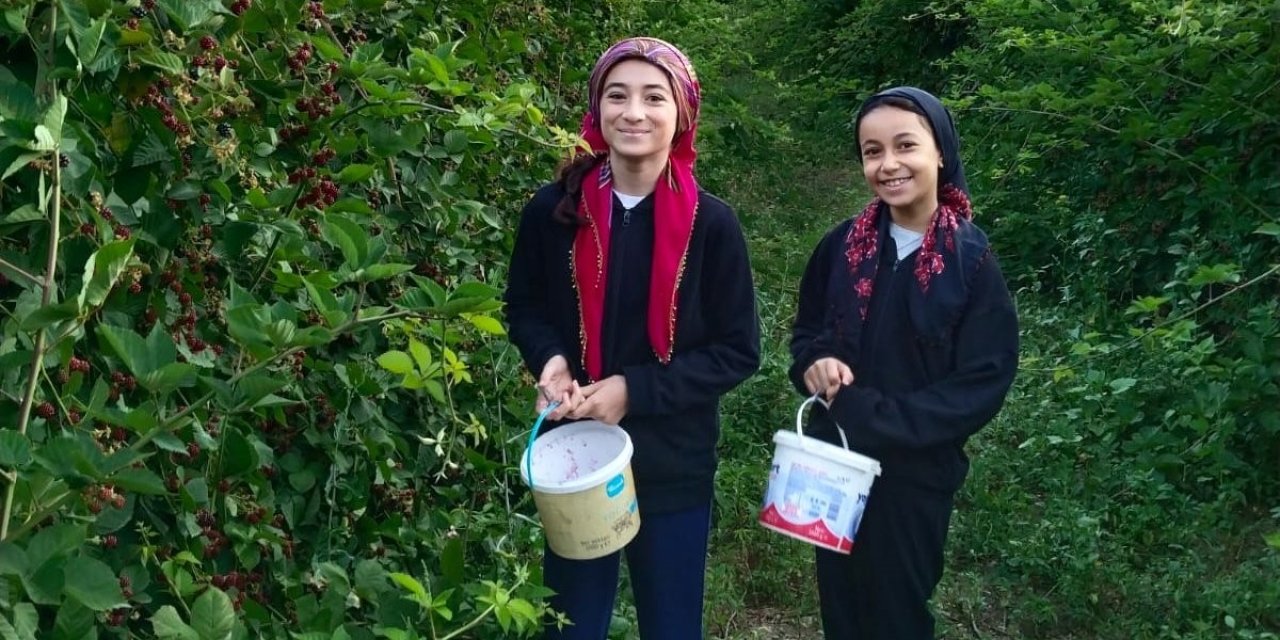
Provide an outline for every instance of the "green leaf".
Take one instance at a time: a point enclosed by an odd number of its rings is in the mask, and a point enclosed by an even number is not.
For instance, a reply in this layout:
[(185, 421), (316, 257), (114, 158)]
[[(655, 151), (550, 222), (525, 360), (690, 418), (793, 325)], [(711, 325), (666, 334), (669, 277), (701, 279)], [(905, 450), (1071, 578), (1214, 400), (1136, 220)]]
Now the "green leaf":
[(414, 265), (397, 263), (385, 263), (381, 264), (374, 264), (360, 271), (357, 279), (361, 282), (369, 282), (394, 277), (413, 270)]
[(131, 238), (126, 240), (111, 242), (96, 250), (86, 262), (84, 280), (81, 290), (77, 298), (78, 307), (86, 313), (103, 304), (111, 291), (125, 270), (132, 255), (135, 239)]
[(33, 90), (26, 84), (18, 80), (8, 68), (0, 65), (0, 118), (30, 122), (35, 121), (39, 114), (39, 110)]
[(100, 480), (103, 474), (99, 466), (103, 459), (103, 454), (96, 446), (87, 441), (87, 436), (81, 433), (77, 435), (70, 434), (50, 439), (45, 445), (33, 451), (33, 458), (45, 469), (58, 476), (94, 481)]
[(94, 611), (105, 611), (125, 604), (118, 578), (108, 565), (98, 560), (85, 556), (78, 556), (68, 562), (65, 569), (67, 595)]
[(40, 212), (38, 208), (31, 204), (27, 204), (17, 208), (0, 220), (0, 225), (26, 224), (26, 223), (45, 220), (46, 216)]
[(196, 367), (189, 363), (175, 363), (166, 364), (160, 368), (137, 377), (138, 384), (154, 393), (162, 394), (171, 392), (180, 387), (188, 387), (194, 385), (196, 380)]
[(244, 435), (235, 429), (229, 429), (226, 433), (222, 447), (222, 467), (221, 472), (223, 476), (235, 476), (255, 470), (259, 465), (259, 457), (256, 450)]
[(363, 181), (373, 175), (375, 169), (372, 165), (362, 164), (350, 164), (343, 169), (337, 177), (337, 182), (345, 185)]
[(1275, 549), (1280, 549), (1280, 531), (1279, 531), (1264, 535), (1264, 540), (1267, 545)]
[(396, 572), (386, 574), (393, 582), (409, 592), (412, 596), (414, 601), (426, 608), (430, 608), (431, 604), (431, 599), (423, 586), (418, 580), (407, 574)]
[(85, 526), (71, 523), (59, 523), (41, 530), (34, 535), (28, 544), (26, 552), (26, 559), (29, 567), (34, 570), (55, 558), (66, 555), (83, 544), (86, 538), (86, 531)]
[(22, 331), (34, 332), (59, 322), (79, 317), (79, 306), (77, 301), (69, 300), (61, 303), (40, 307), (23, 318), (20, 327)]
[(27, 153), (17, 156), (0, 176), (0, 180), (7, 179), (8, 177), (24, 168), (32, 161), (40, 158), (44, 154), (40, 153)]
[(89, 66), (96, 59), (103, 36), (108, 23), (105, 18), (98, 18), (85, 33), (78, 45), (78, 57), (82, 64)]
[(148, 135), (133, 154), (132, 167), (140, 167), (157, 163), (166, 164), (172, 162), (172, 155), (167, 145), (154, 135)]
[(326, 240), (340, 249), (344, 257), (344, 262), (348, 268), (355, 270), (364, 266), (368, 255), (369, 240), (366, 231), (353, 221), (337, 216), (326, 216), (325, 223), (322, 231)]
[(378, 364), (388, 371), (400, 375), (405, 375), (414, 371), (414, 364), (410, 356), (402, 351), (394, 350), (385, 353), (378, 357)]
[(413, 338), (410, 338), (409, 347), (411, 353), (419, 371), (425, 374), (431, 370), (433, 360), (431, 352), (425, 344)]
[(461, 536), (449, 538), (441, 554), (442, 576), (445, 585), (452, 587), (461, 587), (466, 578), (465, 569), (465, 555), (464, 542)]
[(488, 315), (483, 315), (469, 314), (464, 317), (474, 326), (483, 332), (495, 335), (501, 336), (506, 334), (505, 329), (500, 321)]
[(73, 600), (68, 600), (60, 606), (55, 620), (53, 640), (96, 640), (98, 635), (95, 623), (95, 615), (93, 611)]
[(1270, 222), (1262, 225), (1256, 229), (1253, 233), (1275, 237), (1280, 236), (1280, 223)]
[(110, 478), (111, 482), (129, 492), (150, 495), (164, 495), (167, 491), (164, 482), (155, 472), (145, 468), (128, 467), (120, 471)]
[(194, 28), (199, 27), (209, 20), (217, 13), (225, 13), (220, 4), (206, 0), (161, 0), (160, 5), (165, 11), (178, 25), (181, 31), (186, 32)]
[(114, 353), (135, 376), (140, 376), (149, 371), (150, 357), (146, 340), (130, 329), (103, 324), (98, 327), (99, 336), (110, 350)]
[(192, 614), (191, 625), (201, 640), (229, 640), (235, 628), (235, 614), (231, 601), (224, 592), (216, 588), (208, 588), (196, 601), (192, 607)]
[(32, 461), (31, 444), (26, 435), (11, 429), (0, 430), (0, 466), (6, 469), (23, 468), (29, 465)]
[(316, 50), (325, 61), (344, 61), (346, 57), (341, 48), (329, 38), (322, 35), (312, 35), (311, 40)]
[(28, 559), (26, 553), (19, 547), (11, 542), (0, 542), (0, 575), (20, 575), (26, 573), (28, 569)]
[(142, 63), (159, 69), (173, 75), (180, 75), (184, 73), (184, 66), (181, 58), (174, 54), (159, 50), (149, 49), (136, 54), (137, 60)]
[(156, 636), (163, 640), (171, 639), (182, 640), (202, 640), (196, 631), (182, 620), (180, 615), (172, 605), (164, 605), (152, 616), (151, 621)]
[(1124, 392), (1135, 386), (1137, 380), (1133, 378), (1118, 378), (1109, 383), (1113, 393), (1119, 394)]

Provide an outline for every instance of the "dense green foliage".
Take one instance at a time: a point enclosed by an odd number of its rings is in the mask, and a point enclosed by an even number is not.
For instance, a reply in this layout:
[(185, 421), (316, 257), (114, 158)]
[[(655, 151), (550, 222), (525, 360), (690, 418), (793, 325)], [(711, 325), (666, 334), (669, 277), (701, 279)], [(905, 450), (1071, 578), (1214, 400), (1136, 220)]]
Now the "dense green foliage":
[[(992, 234), (1024, 317), (1024, 368), (1004, 413), (971, 444), (974, 467), (958, 508), (937, 608), (945, 637), (1108, 638), (1277, 638), (1280, 616), (1280, 313), (1280, 171), (1280, 12), (1260, 2), (970, 0), (929, 5), (871, 0), (683, 0), (676, 2), (281, 0), (5, 0), (0, 9), (0, 482), (7, 492), (0, 529), (0, 637), (496, 638), (528, 635), (545, 609), (538, 574), (541, 538), (513, 464), (532, 416), (528, 380), (503, 334), (496, 297), (518, 207), (567, 152), (591, 61), (613, 37), (642, 31), (675, 41), (693, 57), (706, 90), (699, 170), (703, 183), (737, 207), (750, 236), (766, 333), (763, 371), (727, 399), (708, 599), (711, 637), (814, 637), (811, 551), (754, 525), (774, 430), (789, 427), (796, 399), (785, 380), (786, 344), (800, 270), (818, 236), (865, 200), (852, 156), (851, 111), (876, 88), (910, 82), (942, 94), (956, 110), (979, 220)], [(635, 636), (623, 598), (614, 637)]]

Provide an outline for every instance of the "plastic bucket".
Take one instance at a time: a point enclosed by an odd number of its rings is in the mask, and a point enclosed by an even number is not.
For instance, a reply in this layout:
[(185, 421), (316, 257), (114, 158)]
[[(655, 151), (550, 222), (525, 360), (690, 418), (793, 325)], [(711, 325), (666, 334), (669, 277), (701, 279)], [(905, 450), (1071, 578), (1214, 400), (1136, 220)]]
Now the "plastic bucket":
[(844, 431), (837, 425), (844, 449), (802, 434), (802, 418), (804, 409), (815, 401), (827, 406), (819, 397), (815, 396), (803, 402), (797, 412), (795, 432), (779, 431), (774, 434), (775, 450), (759, 521), (764, 527), (820, 547), (847, 554), (851, 552), (873, 481), (881, 472), (879, 461), (849, 450)]
[(634, 538), (639, 529), (640, 520), (630, 462), (634, 447), (626, 431), (619, 427), (592, 420), (566, 424), (537, 438), (538, 426), (552, 407), (539, 418), (521, 462), (521, 476), (531, 489), (548, 544), (557, 555), (569, 559), (582, 560), (602, 557), (621, 549)]

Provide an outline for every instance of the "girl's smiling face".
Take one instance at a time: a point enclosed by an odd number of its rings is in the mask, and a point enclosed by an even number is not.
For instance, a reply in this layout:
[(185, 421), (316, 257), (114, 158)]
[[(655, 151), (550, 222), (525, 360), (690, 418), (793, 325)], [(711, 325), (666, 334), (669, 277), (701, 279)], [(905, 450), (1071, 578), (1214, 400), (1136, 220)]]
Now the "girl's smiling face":
[(662, 69), (645, 61), (632, 59), (620, 62), (610, 70), (605, 80), (600, 103), (601, 132), (613, 155), (630, 160), (667, 159), (676, 132), (678, 112), (670, 81)]
[(864, 115), (859, 123), (858, 136), (865, 180), (876, 195), (889, 205), (896, 221), (905, 226), (922, 226), (927, 224), (938, 203), (938, 175), (943, 159), (928, 124), (922, 116), (898, 107), (886, 105), (874, 109)]

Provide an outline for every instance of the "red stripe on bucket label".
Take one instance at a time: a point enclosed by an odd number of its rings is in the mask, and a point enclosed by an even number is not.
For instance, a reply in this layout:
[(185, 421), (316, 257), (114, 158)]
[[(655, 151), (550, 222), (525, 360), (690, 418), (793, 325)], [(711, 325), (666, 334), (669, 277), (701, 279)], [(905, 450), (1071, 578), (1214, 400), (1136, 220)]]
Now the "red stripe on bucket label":
[(850, 538), (836, 534), (821, 519), (808, 523), (798, 523), (790, 521), (781, 514), (774, 504), (769, 504), (761, 511), (759, 522), (769, 528), (787, 533), (799, 539), (827, 548), (846, 553), (850, 551), (854, 541)]

